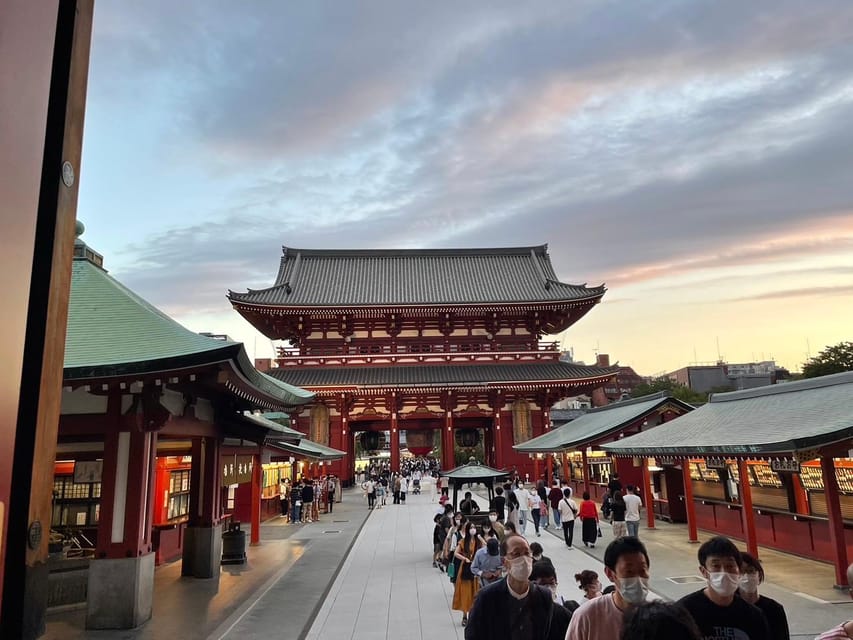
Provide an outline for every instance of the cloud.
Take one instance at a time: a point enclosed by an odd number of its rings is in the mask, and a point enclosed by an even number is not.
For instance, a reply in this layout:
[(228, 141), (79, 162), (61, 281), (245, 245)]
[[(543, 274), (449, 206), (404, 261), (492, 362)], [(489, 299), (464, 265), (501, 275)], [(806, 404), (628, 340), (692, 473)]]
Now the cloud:
[(199, 221), (158, 220), (155, 231), (121, 250), (129, 257), (116, 274), (179, 313), (228, 309), (224, 290), (268, 286), (275, 276), (281, 244), (306, 247), (500, 246), (549, 242), (558, 273), (565, 281), (607, 282), (611, 288), (727, 266), (777, 265), (796, 256), (819, 256), (849, 250), (853, 231), (853, 157), (853, 71), (853, 5), (846, 3), (757, 2), (753, 3), (581, 2), (568, 11), (560, 3), (432, 4), (412, 8), (398, 3), (254, 3), (251, 10), (226, 2), (98, 4), (90, 97), (95, 113), (119, 107), (129, 130), (145, 115), (156, 159), (177, 174), (202, 166), (228, 185), (221, 202)]
[(853, 294), (853, 285), (846, 285), (842, 286), (824, 286), (773, 291), (748, 296), (732, 298), (729, 301), (735, 302), (786, 299), (791, 299), (807, 297), (842, 296), (848, 296)]

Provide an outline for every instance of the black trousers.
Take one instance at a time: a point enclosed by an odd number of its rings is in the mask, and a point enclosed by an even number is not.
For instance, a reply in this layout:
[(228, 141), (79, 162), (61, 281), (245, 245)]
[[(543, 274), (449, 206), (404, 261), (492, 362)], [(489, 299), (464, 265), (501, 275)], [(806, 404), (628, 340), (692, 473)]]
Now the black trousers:
[(564, 536), (565, 541), (567, 546), (572, 546), (573, 542), (574, 525), (575, 523), (574, 518), (569, 521), (563, 521), (562, 525)]

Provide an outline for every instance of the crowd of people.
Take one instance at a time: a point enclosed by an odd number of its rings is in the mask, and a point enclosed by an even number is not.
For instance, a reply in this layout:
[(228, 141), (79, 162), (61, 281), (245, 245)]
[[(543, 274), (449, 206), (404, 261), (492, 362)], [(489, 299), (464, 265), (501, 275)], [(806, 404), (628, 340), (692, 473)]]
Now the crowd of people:
[[(698, 548), (698, 569), (705, 581), (703, 587), (673, 603), (649, 599), (650, 562), (647, 550), (638, 536), (642, 501), (633, 486), (622, 487), (615, 475), (601, 509), (586, 493), (578, 506), (569, 487), (558, 482), (546, 489), (543, 482), (528, 486), (520, 480), (497, 488), (486, 519), (472, 493), (467, 491), (456, 512), (447, 502), (434, 517), (433, 544), (433, 566), (447, 573), (454, 586), (452, 609), (461, 613), (466, 640), (492, 640), (498, 637), (573, 640), (711, 640), (735, 638), (742, 640), (788, 640), (790, 636), (784, 606), (758, 592), (765, 576), (761, 562), (721, 535), (708, 540)], [(599, 523), (605, 517), (612, 522), (614, 537), (604, 552), (604, 574), (612, 584), (603, 589), (598, 573), (587, 569), (573, 576), (581, 593), (576, 599), (561, 594), (555, 564), (543, 554), (542, 545), (525, 537), (530, 522), (534, 536), (549, 525), (562, 530), (566, 548), (573, 549), (574, 521), (581, 519), (581, 540), (590, 547), (600, 540)], [(820, 640), (853, 637), (853, 621), (829, 630)]]
[(279, 484), (280, 518), (285, 518), (288, 524), (309, 523), (319, 520), (321, 509), (332, 514), (336, 497), (340, 489), (337, 477), (333, 475), (327, 475), (313, 479), (304, 477), (300, 480), (292, 483), (289, 478), (281, 478)]

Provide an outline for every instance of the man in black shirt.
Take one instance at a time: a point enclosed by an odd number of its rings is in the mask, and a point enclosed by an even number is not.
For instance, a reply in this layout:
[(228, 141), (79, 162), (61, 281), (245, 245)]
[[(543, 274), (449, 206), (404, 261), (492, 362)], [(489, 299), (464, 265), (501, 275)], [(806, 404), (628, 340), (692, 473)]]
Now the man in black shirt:
[(771, 640), (768, 623), (761, 610), (735, 595), (740, 583), (741, 556), (735, 545), (727, 538), (720, 536), (711, 539), (700, 546), (698, 553), (700, 571), (707, 581), (707, 587), (684, 597), (678, 602), (687, 609), (697, 623), (704, 640), (729, 640), (733, 638), (740, 640)]
[(495, 495), (490, 504), (490, 511), (494, 511), (497, 515), (498, 521), (504, 523), (506, 499), (504, 495), (503, 496), (504, 491), (503, 487), (499, 486), (495, 488)]
[(459, 511), (464, 515), (473, 515), (479, 512), (480, 510), (479, 506), (473, 498), (471, 491), (464, 493), (464, 498), (459, 507)]

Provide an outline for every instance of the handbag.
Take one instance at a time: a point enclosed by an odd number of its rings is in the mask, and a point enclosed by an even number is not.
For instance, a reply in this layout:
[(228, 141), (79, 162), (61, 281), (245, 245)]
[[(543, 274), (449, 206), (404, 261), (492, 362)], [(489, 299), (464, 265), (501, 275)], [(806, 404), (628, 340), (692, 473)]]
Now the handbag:
[(474, 580), (474, 575), (471, 570), (471, 562), (462, 562), (461, 567), (461, 578), (464, 580)]
[(602, 536), (602, 532), (599, 526), (597, 529), (597, 535), (600, 539)]

